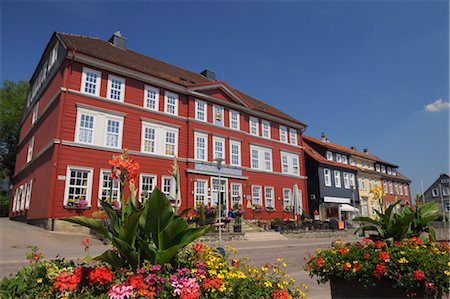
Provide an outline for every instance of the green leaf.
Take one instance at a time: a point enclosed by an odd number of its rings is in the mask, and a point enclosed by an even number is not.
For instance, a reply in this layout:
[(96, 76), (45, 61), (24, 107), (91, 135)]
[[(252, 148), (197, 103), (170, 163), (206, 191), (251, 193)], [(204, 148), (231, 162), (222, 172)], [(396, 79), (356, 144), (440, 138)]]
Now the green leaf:
[(123, 261), (117, 253), (111, 250), (107, 250), (101, 255), (94, 258), (94, 260), (102, 261), (107, 263), (109, 264), (114, 268), (112, 269), (117, 269), (122, 267), (124, 266), (124, 262)]
[(146, 206), (146, 216), (145, 233), (150, 232), (152, 236), (154, 242), (157, 248), (160, 248), (160, 244), (163, 243), (161, 231), (170, 223), (174, 217), (173, 209), (169, 201), (165, 195), (157, 187), (152, 193), (151, 197)]
[(94, 219), (82, 216), (74, 216), (72, 217), (64, 218), (61, 220), (81, 225), (85, 227), (87, 227), (96, 232), (111, 240), (112, 239), (112, 235), (101, 223)]
[(124, 225), (119, 229), (119, 238), (127, 243), (131, 246), (134, 246), (137, 234), (139, 233), (138, 224), (139, 224), (139, 220), (143, 212), (143, 210), (137, 210), (133, 212), (126, 218)]
[(113, 246), (118, 250), (121, 256), (125, 258), (125, 260), (124, 260), (133, 270), (137, 268), (138, 266), (138, 259), (136, 249), (131, 246), (124, 241), (116, 237), (113, 237), (112, 242)]

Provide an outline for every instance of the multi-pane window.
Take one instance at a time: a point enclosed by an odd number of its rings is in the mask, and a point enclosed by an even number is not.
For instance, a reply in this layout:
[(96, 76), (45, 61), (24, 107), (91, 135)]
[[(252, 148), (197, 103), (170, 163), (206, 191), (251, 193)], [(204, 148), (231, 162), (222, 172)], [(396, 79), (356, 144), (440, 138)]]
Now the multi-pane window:
[(252, 145), (250, 146), (251, 154), (251, 168), (256, 169), (268, 171), (272, 171), (272, 150), (269, 148), (267, 148), (259, 146)]
[(224, 108), (220, 106), (214, 105), (213, 108), (213, 122), (215, 125), (224, 126)]
[[(101, 170), (99, 188), (99, 199), (101, 199), (105, 201), (110, 203), (117, 202), (119, 201), (120, 189), (120, 184), (118, 179), (111, 180), (111, 171), (109, 170)], [(101, 206), (100, 202), (99, 200), (98, 205)], [(111, 192), (112, 189), (112, 194)]]
[(230, 164), (236, 166), (240, 166), (241, 164), (241, 143), (240, 141), (230, 140)]
[(407, 196), (408, 196), (408, 186), (406, 183), (404, 186), (404, 195)]
[(287, 188), (283, 188), (283, 208), (286, 210), (290, 210), (292, 205), (291, 200), (291, 193), (292, 193), (291, 189)]
[(32, 160), (33, 154), (34, 141), (35, 137), (33, 136), (30, 140), (29, 144), (28, 145), (27, 159), (27, 163), (28, 163)]
[(389, 193), (391, 194), (395, 193), (393, 191), (393, 185), (392, 181), (389, 181), (388, 183), (389, 189)]
[(356, 186), (355, 175), (353, 174), (349, 174), (350, 180), (350, 187), (355, 188)]
[(49, 58), (47, 70), (49, 71), (55, 62), (56, 62), (58, 54), (58, 48), (59, 44), (57, 43), (56, 43), (49, 56)]
[(399, 191), (400, 195), (403, 195), (403, 185), (399, 183), (398, 186)]
[(295, 175), (299, 175), (299, 158), (297, 154), (290, 153), (281, 151), (282, 174), (283, 173)]
[(240, 114), (239, 112), (234, 110), (230, 110), (230, 128), (238, 130), (240, 129)]
[(178, 115), (178, 95), (173, 93), (167, 92), (166, 90), (165, 95), (165, 109), (164, 111), (169, 114)]
[(215, 137), (214, 135), (213, 140), (213, 159), (219, 159), (217, 158), (224, 159), (225, 157), (225, 139), (220, 137)]
[(194, 194), (195, 206), (196, 208), (201, 206), (202, 205), (206, 205), (207, 203), (207, 181), (205, 180), (196, 180), (194, 184)]
[(139, 191), (140, 189), (140, 195), (139, 197), (141, 202), (145, 200), (150, 198), (152, 193), (155, 188), (157, 179), (156, 175), (142, 174), (140, 176), (140, 186)]
[(88, 143), (92, 143), (93, 141), (93, 136), (94, 120), (94, 116), (92, 115), (82, 113), (80, 116), (79, 131), (78, 140), (79, 142)]
[(162, 179), (162, 190), (161, 190), (165, 195), (169, 196), (171, 191), (172, 185), (172, 183), (173, 177), (169, 176), (163, 176)]
[(265, 187), (265, 207), (268, 208), (273, 208), (275, 207), (274, 202), (274, 188), (272, 187)]
[(33, 109), (32, 118), (32, 126), (36, 121), (38, 116), (38, 112), (39, 102), (36, 102), (36, 103)]
[(389, 167), (387, 167), (387, 172), (388, 174), (392, 174), (392, 169)]
[(373, 188), (373, 179), (372, 178), (368, 178), (369, 184), (369, 190), (372, 190)]
[(106, 142), (106, 146), (110, 147), (114, 147), (117, 148), (119, 143), (119, 139), (120, 123), (119, 121), (115, 120), (108, 119), (107, 122)]
[(90, 205), (91, 192), (92, 184), (92, 176), (93, 170), (89, 168), (77, 167), (68, 167), (67, 171), (64, 201), (64, 206), (71, 206), (76, 207), (78, 203), (83, 200), (87, 200), (87, 205)]
[(397, 173), (396, 169), (392, 169), (392, 174), (394, 175), (398, 174)]
[(395, 195), (399, 195), (399, 191), (398, 184), (397, 182), (394, 182), (394, 185)]
[(292, 128), (291, 127), (289, 131), (290, 135), (290, 143), (296, 145), (298, 144), (297, 137), (297, 130)]
[(287, 127), (282, 125), (280, 125), (279, 128), (279, 135), (280, 135), (279, 139), (282, 143), (283, 142), (287, 143), (288, 139), (287, 138)]
[(26, 197), (25, 206), (25, 210), (29, 210), (30, 203), (31, 199), (32, 185), (32, 179), (28, 182), (27, 186)]
[(381, 171), (380, 166), (379, 164), (375, 164), (375, 169), (378, 173), (379, 172)]
[(326, 155), (327, 160), (333, 161), (333, 156), (332, 152), (328, 151), (327, 150)]
[(172, 131), (166, 131), (165, 134), (165, 150), (164, 154), (167, 155), (171, 156), (175, 155), (176, 151), (176, 133)]
[(258, 205), (262, 206), (262, 200), (261, 202), (262, 193), (261, 186), (252, 186), (252, 204), (255, 205), (260, 204)]
[(365, 177), (361, 177), (360, 180), (360, 185), (362, 190), (366, 190), (366, 181)]
[(331, 177), (331, 173), (330, 169), (324, 169), (324, 180), (325, 186), (329, 186), (328, 187), (332, 186)]
[(262, 136), (266, 138), (271, 138), (271, 133), (270, 128), (271, 130), (270, 122), (265, 120), (262, 120)]
[(341, 154), (336, 154), (336, 162), (341, 163), (342, 161), (341, 156), (342, 158)]
[(194, 158), (197, 160), (207, 161), (208, 159), (208, 135), (206, 134), (196, 132), (194, 135), (195, 137), (195, 141), (194, 148), (195, 154)]
[(385, 179), (383, 182), (383, 189), (385, 193), (388, 193), (388, 187), (387, 182)]
[(178, 128), (171, 127), (162, 125), (158, 123), (146, 122), (142, 122), (142, 133), (141, 150), (142, 152), (151, 153), (155, 154), (160, 155), (172, 156), (177, 155), (178, 141)]
[(335, 170), (334, 172), (335, 186), (335, 187), (340, 188), (341, 188), (341, 180), (340, 171)]
[(383, 164), (381, 167), (381, 171), (382, 173), (386, 173), (386, 168)]
[(350, 187), (349, 173), (344, 172), (343, 174), (344, 180), (344, 188), (349, 189)]
[(125, 80), (122, 78), (117, 77), (109, 74), (108, 79), (108, 87), (107, 98), (115, 100), (122, 101), (124, 100), (125, 86)]
[(231, 203), (233, 208), (242, 204), (242, 184), (232, 183), (231, 184)]
[(258, 119), (254, 117), (250, 117), (249, 119), (250, 125), (250, 134), (255, 135), (259, 135), (259, 123)]
[(348, 161), (347, 156), (343, 155), (342, 156), (342, 163), (347, 164), (348, 164)]
[(146, 84), (144, 91), (144, 104), (146, 108), (154, 110), (158, 110), (159, 104), (159, 89), (151, 86), (147, 86)]
[(101, 72), (97, 71), (84, 67), (83, 69), (82, 80), (81, 91), (87, 93), (92, 94), (98, 96), (100, 92), (100, 90)]
[(207, 120), (207, 104), (205, 101), (197, 100), (195, 102), (195, 111), (196, 119), (200, 121), (206, 122)]

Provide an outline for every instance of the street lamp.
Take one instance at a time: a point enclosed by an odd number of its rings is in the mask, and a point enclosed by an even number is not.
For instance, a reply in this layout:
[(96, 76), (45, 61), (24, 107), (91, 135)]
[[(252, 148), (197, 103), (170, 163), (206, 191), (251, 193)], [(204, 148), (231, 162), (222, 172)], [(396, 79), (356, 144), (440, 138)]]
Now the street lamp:
[(225, 160), (221, 158), (217, 158), (213, 160), (215, 161), (217, 165), (216, 166), (218, 170), (218, 211), (219, 233), (219, 238), (218, 243), (220, 248), (222, 244), (222, 226), (221, 228), (222, 222), (222, 211), (221, 207), (222, 203), (221, 196), (222, 191), (221, 176), (221, 170), (222, 164)]

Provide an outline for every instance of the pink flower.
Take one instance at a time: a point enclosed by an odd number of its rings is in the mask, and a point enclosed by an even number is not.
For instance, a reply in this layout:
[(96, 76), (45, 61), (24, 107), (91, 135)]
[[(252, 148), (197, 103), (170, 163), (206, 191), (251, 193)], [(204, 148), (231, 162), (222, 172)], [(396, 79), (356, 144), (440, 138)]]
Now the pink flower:
[(112, 286), (108, 293), (110, 299), (122, 299), (134, 297), (133, 291), (133, 287), (129, 285), (125, 285), (121, 284), (123, 285), (116, 285)]

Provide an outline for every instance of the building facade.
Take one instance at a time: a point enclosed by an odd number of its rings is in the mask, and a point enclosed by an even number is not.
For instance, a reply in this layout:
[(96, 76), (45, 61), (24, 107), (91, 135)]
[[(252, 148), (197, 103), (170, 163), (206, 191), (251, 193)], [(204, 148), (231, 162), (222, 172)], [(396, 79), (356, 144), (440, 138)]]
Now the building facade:
[(443, 211), (449, 215), (450, 213), (450, 196), (449, 175), (443, 172), (426, 190), (423, 195), (423, 201), (428, 202), (433, 201), (438, 203)]
[[(117, 33), (109, 40), (59, 33), (55, 33), (50, 40), (33, 76), (21, 129), (10, 211), (10, 218), (38, 224), (52, 228), (55, 219), (76, 215), (90, 215), (99, 209), (99, 198), (116, 200), (120, 192), (118, 182), (111, 181), (109, 160), (124, 148), (140, 163), (138, 189), (141, 197), (148, 196), (156, 186), (169, 195), (174, 187), (174, 181), (169, 172), (175, 156), (180, 170), (181, 180), (181, 209), (188, 208), (195, 210), (201, 204), (217, 205), (220, 196), (226, 212), (238, 204), (247, 209), (247, 219), (256, 210), (258, 219), (270, 219), (290, 215), (281, 212), (292, 207), (294, 185), (298, 185), (303, 207), (307, 210), (305, 165), (302, 133), (306, 125), (269, 105), (233, 88), (223, 81), (215, 80), (214, 73), (208, 70), (198, 74), (137, 53), (126, 48), (126, 39)], [(218, 157), (224, 160), (219, 181), (217, 162)], [(80, 209), (80, 201), (88, 203)]]

